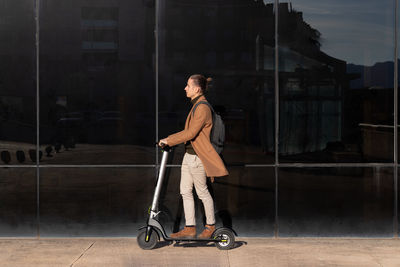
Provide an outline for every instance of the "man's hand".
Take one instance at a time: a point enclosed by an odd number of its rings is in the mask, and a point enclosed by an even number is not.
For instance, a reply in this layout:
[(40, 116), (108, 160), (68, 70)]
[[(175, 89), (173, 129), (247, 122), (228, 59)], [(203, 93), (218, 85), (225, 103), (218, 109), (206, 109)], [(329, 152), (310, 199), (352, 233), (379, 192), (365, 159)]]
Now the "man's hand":
[(210, 177), (211, 183), (214, 183), (214, 177)]
[(168, 143), (168, 142), (166, 138), (165, 139), (161, 139), (159, 142), (159, 146), (162, 147), (169, 144)]

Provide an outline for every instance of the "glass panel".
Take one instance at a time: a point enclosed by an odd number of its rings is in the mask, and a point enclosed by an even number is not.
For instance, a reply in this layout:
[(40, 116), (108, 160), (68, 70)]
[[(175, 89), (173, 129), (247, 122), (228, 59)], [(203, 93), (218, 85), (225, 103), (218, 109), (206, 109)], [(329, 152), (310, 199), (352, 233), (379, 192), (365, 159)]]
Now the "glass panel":
[[(163, 138), (170, 134), (183, 129), (191, 104), (184, 91), (189, 76), (198, 73), (213, 78), (206, 97), (223, 118), (226, 126), (226, 140), (223, 156), (227, 164), (262, 163), (272, 163), (274, 159), (274, 21), (273, 6), (270, 2), (266, 4), (262, 1), (181, 1), (160, 1), (160, 73), (159, 137)], [(173, 162), (179, 165), (184, 149), (180, 148), (176, 151), (178, 156)]]
[(36, 174), (35, 168), (0, 168), (0, 237), (37, 237), (37, 214)]
[(394, 202), (393, 187), (393, 169), (380, 167), (370, 168), (338, 167), (336, 168), (280, 168), (279, 173), (279, 209), (279, 236), (284, 237), (337, 237), (341, 236), (360, 237), (393, 237), (393, 206)]
[(41, 146), (42, 151), (52, 148), (51, 157), (42, 157), (42, 164), (154, 164), (155, 152), (153, 145), (155, 141), (155, 86), (153, 56), (154, 58), (154, 3), (150, 1), (120, 1), (116, 0), (98, 1), (66, 1), (46, 0), (41, 2), (40, 20), (41, 30), (40, 60)]
[(40, 213), (41, 223), (40, 228), (42, 237), (51, 236), (69, 237), (84, 236), (136, 236), (138, 228), (146, 224), (148, 208), (151, 204), (156, 179), (154, 168), (42, 168), (41, 172), (40, 185)]
[(296, 0), (289, 3), (281, 3), (279, 10), (279, 62), (280, 96), (280, 161), (285, 162), (393, 162), (393, 101), (394, 1), (390, 0), (376, 1), (370, 0), (361, 2), (354, 0), (345, 1), (327, 0), (318, 1)]
[(5, 164), (32, 164), (37, 161), (35, 156), (32, 163), (29, 151), (35, 155), (36, 141), (36, 57), (35, 34), (34, 1), (20, 0), (0, 0), (0, 144), (1, 158), (0, 165)]
[[(216, 216), (216, 227), (225, 226), (230, 227), (240, 236), (266, 236), (270, 237), (274, 235), (275, 195), (275, 177), (273, 168), (250, 168), (234, 167), (229, 169), (230, 173), (229, 177), (222, 178), (217, 178), (212, 185), (209, 181), (208, 185), (211, 195), (213, 196)], [(177, 231), (185, 225), (182, 199), (179, 192), (179, 188), (181, 173), (180, 168), (170, 168), (167, 173), (165, 184), (165, 189), (161, 197), (161, 210), (165, 212), (160, 214), (162, 223), (163, 223), (168, 234)], [(202, 232), (205, 221), (204, 209), (201, 201), (195, 194), (196, 216), (197, 232)]]
[[(399, 67), (400, 65), (400, 52), (399, 54), (400, 48), (400, 39), (399, 35), (400, 23), (400, 11), (399, 9), (400, 5), (397, 0), (398, 5), (397, 12), (398, 23), (397, 26), (397, 48), (398, 52), (397, 63)], [(399, 139), (400, 125), (400, 108), (397, 109), (398, 118), (397, 125), (398, 133), (398, 137)], [(397, 83), (397, 87), (398, 93), (400, 90), (400, 70), (398, 67), (397, 74), (397, 79), (398, 77)], [(398, 98), (397, 100), (399, 104), (400, 102), (400, 94), (398, 94)], [(398, 143), (398, 157), (399, 155), (399, 150), (400, 146)]]

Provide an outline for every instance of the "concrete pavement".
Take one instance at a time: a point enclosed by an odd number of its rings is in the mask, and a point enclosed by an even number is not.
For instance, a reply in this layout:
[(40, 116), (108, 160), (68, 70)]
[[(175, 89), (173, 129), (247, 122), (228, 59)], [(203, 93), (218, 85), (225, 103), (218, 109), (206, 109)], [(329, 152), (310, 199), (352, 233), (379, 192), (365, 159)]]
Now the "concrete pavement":
[(86, 239), (0, 239), (0, 266), (7, 266), (400, 266), (400, 240), (390, 239), (282, 239), (256, 238), (238, 238), (235, 249), (227, 251), (218, 250), (213, 244), (197, 246), (189, 243), (183, 243), (179, 245), (172, 245), (161, 242), (157, 249), (149, 251), (140, 250), (134, 238), (104, 239), (90, 238)]

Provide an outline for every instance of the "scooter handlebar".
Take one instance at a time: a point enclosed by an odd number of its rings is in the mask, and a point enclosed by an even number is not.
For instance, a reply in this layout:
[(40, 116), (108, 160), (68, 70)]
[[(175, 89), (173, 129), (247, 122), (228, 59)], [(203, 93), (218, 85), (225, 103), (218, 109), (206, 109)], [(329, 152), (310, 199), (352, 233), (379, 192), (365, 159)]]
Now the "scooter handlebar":
[(165, 144), (161, 143), (161, 146), (159, 141), (158, 143), (157, 141), (156, 145), (163, 151), (170, 152), (172, 149), (173, 148)]

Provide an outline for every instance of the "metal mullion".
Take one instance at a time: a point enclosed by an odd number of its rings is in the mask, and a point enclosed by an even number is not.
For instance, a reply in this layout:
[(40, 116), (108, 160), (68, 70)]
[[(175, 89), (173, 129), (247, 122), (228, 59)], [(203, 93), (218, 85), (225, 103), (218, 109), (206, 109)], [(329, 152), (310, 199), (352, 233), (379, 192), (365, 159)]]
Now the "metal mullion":
[(37, 167), (36, 163), (35, 165), (0, 165), (0, 168), (37, 168)]
[(72, 164), (68, 165), (58, 165), (54, 164), (56, 165), (40, 165), (39, 168), (153, 168), (157, 166), (154, 164), (145, 164), (139, 165), (141, 164), (133, 165), (76, 165)]
[[(159, 60), (159, 30), (160, 8), (160, 0), (156, 0), (155, 3), (155, 28), (154, 32), (155, 42), (155, 79), (156, 87), (155, 85), (156, 105), (155, 113), (156, 138), (155, 143), (159, 140), (158, 116), (159, 112)], [(155, 173), (157, 177), (157, 175), (159, 167), (159, 161), (158, 148), (156, 145), (155, 150)]]
[[(348, 163), (334, 164), (336, 163), (328, 164), (330, 163), (325, 164), (311, 163), (299, 164), (286, 163), (282, 164), (252, 164), (234, 165), (226, 164), (227, 167), (233, 168), (237, 167), (254, 168), (272, 168), (276, 167), (283, 168), (307, 168), (322, 167), (333, 168), (342, 167), (346, 168), (355, 167), (367, 168), (378, 167), (391, 168), (395, 167), (395, 163)], [(137, 165), (133, 166), (121, 165), (123, 167), (153, 167), (156, 165)], [(166, 167), (181, 167), (181, 164), (167, 164)], [(112, 167), (116, 165), (109, 166)]]
[(40, 0), (35, 0), (35, 20), (36, 24), (35, 28), (36, 32), (35, 35), (36, 57), (36, 187), (37, 185), (36, 191), (37, 193), (36, 198), (37, 196), (36, 202), (37, 210), (36, 214), (37, 218), (37, 238), (40, 238), (40, 182), (39, 160), (40, 135), (39, 128), (40, 120), (39, 122), (40, 98), (40, 83), (39, 79), (40, 77), (39, 66), (40, 68), (39, 60), (40, 52), (39, 48), (40, 28), (39, 20), (40, 16)]
[(395, 166), (394, 169), (394, 184), (393, 182), (394, 188), (394, 205), (393, 224), (393, 228), (394, 236), (397, 240), (399, 236), (398, 229), (398, 189), (398, 166)]
[(291, 168), (308, 167), (328, 167), (332, 168), (337, 167), (393, 167), (396, 165), (393, 163), (283, 163), (278, 165), (280, 166), (279, 167)]
[(394, 161), (395, 165), (394, 174), (394, 204), (393, 225), (394, 237), (398, 239), (398, 178), (398, 111), (399, 113), (398, 106), (398, 0), (394, 0), (395, 4), (394, 13), (394, 19), (395, 17), (394, 24), (394, 64)]
[(274, 236), (275, 238), (279, 238), (279, 214), (278, 210), (279, 206), (279, 184), (279, 170), (277, 166), (274, 168), (275, 174), (275, 205), (274, 222), (275, 220), (274, 227)]
[[(305, 167), (363, 167), (393, 167), (398, 166), (394, 163), (291, 163), (269, 164), (232, 164), (227, 163), (226, 166), (229, 167), (245, 167), (254, 168), (265, 167), (269, 168), (274, 167), (294, 168)], [(71, 168), (115, 168), (119, 167), (124, 168), (146, 168), (156, 167), (157, 164), (108, 164), (106, 165), (102, 164), (98, 165), (94, 164), (63, 164), (43, 165), (43, 164), (38, 167), (41, 168), (64, 168), (62, 167)], [(14, 168), (18, 167), (31, 168), (36, 168), (36, 165), (2, 165), (0, 168)], [(167, 167), (176, 167), (181, 166), (180, 164), (168, 164)]]
[[(279, 165), (275, 164), (243, 164), (243, 165), (240, 166), (242, 166), (245, 167), (250, 167), (248, 168), (256, 167), (254, 168), (261, 167), (276, 167)], [(238, 165), (231, 165), (227, 164), (228, 167), (241, 167)]]
[(279, 164), (279, 124), (280, 126), (279, 117), (279, 111), (280, 113), (279, 104), (279, 45), (278, 41), (279, 39), (278, 26), (279, 20), (278, 22), (279, 16), (279, 0), (275, 0), (275, 30), (274, 34), (275, 40), (275, 95), (275, 125), (274, 123), (275, 129), (275, 165), (274, 169), (275, 175), (275, 202), (274, 225), (274, 237), (277, 238), (279, 237), (279, 228), (278, 213), (279, 215), (278, 204), (279, 199), (278, 196), (278, 174), (279, 168), (278, 170)]
[(278, 22), (279, 4), (279, 0), (275, 0), (275, 35), (274, 33), (275, 39), (275, 92), (275, 163), (279, 165), (279, 154), (278, 156), (279, 148), (279, 66), (278, 35)]

